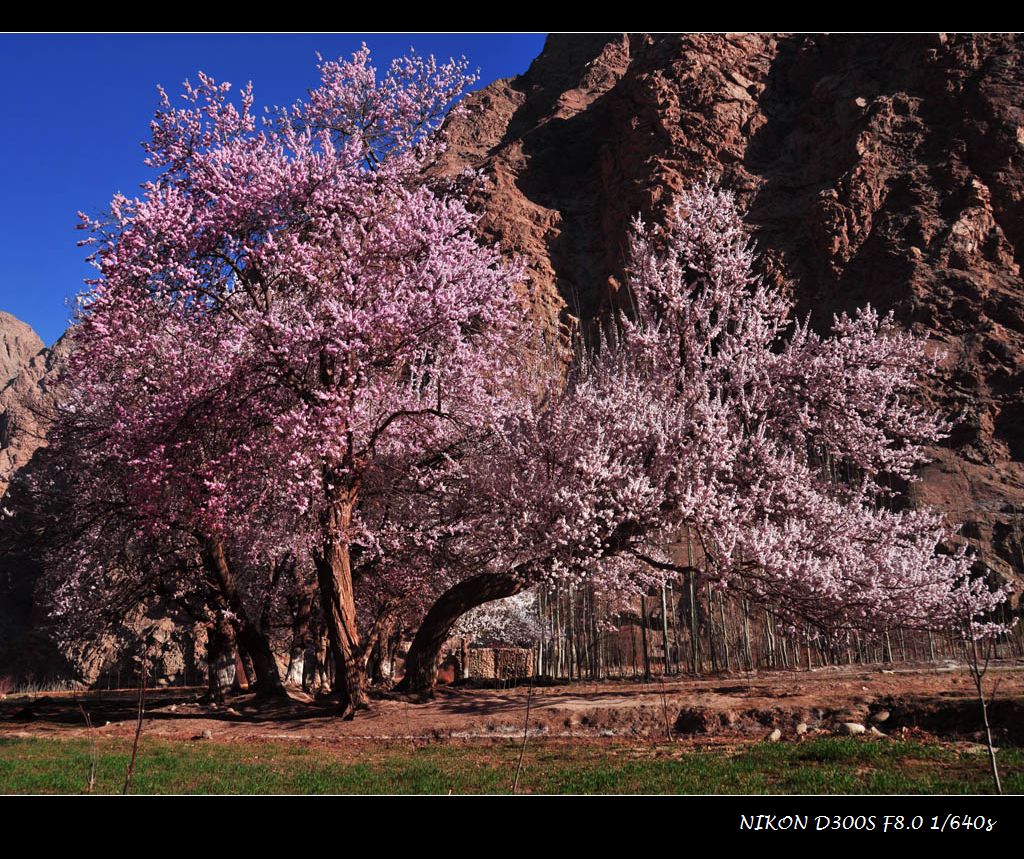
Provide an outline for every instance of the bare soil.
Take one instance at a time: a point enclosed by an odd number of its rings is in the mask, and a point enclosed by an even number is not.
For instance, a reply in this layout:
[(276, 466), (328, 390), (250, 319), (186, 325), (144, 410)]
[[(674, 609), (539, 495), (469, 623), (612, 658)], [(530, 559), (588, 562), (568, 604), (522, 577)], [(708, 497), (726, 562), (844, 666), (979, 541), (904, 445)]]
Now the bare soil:
[[(628, 679), (533, 687), (529, 724), (530, 735), (555, 739), (642, 738), (690, 738), (716, 742), (762, 740), (778, 727), (784, 740), (796, 736), (798, 724), (809, 734), (840, 731), (843, 722), (857, 722), (890, 734), (932, 734), (941, 738), (978, 740), (981, 722), (973, 681), (963, 666), (896, 665), (882, 669), (861, 667), (723, 675), (702, 678), (672, 677), (645, 683)], [(416, 701), (379, 692), (370, 709), (350, 721), (339, 720), (330, 704), (296, 691), (288, 703), (262, 704), (249, 695), (232, 698), (220, 707), (200, 703), (201, 688), (156, 689), (148, 693), (143, 733), (171, 740), (211, 740), (216, 742), (293, 741), (331, 745), (362, 741), (407, 741), (474, 742), (522, 736), (530, 687), (522, 685), (512, 689), (440, 687), (431, 698)], [(43, 693), (0, 698), (0, 736), (85, 736), (88, 731), (80, 708), (84, 708), (103, 737), (130, 737), (135, 731), (137, 691)], [(1024, 743), (1024, 660), (1007, 660), (990, 667), (985, 686), (992, 698), (990, 715), (998, 742)]]

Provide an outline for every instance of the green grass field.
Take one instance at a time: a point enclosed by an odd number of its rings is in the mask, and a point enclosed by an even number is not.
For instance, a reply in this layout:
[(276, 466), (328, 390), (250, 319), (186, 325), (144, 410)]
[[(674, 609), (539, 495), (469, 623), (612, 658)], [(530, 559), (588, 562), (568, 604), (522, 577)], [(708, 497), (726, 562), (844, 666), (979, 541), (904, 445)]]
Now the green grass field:
[[(536, 793), (987, 793), (992, 788), (986, 755), (962, 752), (952, 746), (912, 741), (874, 741), (850, 738), (815, 738), (804, 742), (704, 748), (654, 744), (531, 742), (527, 749), (518, 791)], [(172, 742), (143, 738), (132, 787), (134, 793), (509, 793), (519, 754), (518, 744), (328, 747), (280, 743), (223, 744), (208, 742)], [(85, 793), (93, 746), (87, 740), (0, 738), (0, 793)], [(131, 747), (128, 741), (102, 740), (99, 744), (95, 792), (120, 792)], [(1006, 793), (1024, 793), (1024, 748), (1004, 748), (998, 754)]]

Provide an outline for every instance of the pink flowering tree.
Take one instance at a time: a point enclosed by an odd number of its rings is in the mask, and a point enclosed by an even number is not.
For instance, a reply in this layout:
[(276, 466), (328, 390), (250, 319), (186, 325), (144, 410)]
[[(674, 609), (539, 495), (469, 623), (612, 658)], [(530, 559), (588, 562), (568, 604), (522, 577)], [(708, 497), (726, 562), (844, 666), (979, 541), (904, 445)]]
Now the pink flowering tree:
[(508, 597), (541, 580), (587, 581), (601, 589), (646, 588), (692, 569), (680, 561), (679, 541), (686, 533), (699, 544), (700, 572), (714, 584), (768, 605), (792, 622), (809, 621), (828, 631), (898, 625), (933, 628), (957, 625), (957, 605), (969, 593), (976, 616), (991, 610), (1005, 595), (970, 583), (970, 560), (963, 549), (948, 552), (956, 532), (931, 511), (901, 509), (891, 484), (911, 480), (927, 446), (942, 439), (947, 424), (920, 402), (919, 381), (935, 367), (924, 343), (870, 309), (835, 319), (829, 337), (792, 318), (791, 304), (756, 277), (752, 249), (732, 195), (702, 184), (679, 198), (673, 223), (663, 230), (635, 224), (629, 281), (636, 312), (619, 318), (613, 332), (531, 411), (516, 414), (449, 499), (466, 526), (458, 553), (475, 559), (476, 572), (457, 580), (429, 609), (410, 650), (404, 688), (423, 689), (433, 684), (438, 649), (461, 614), (493, 599)]
[(113, 610), (129, 610), (165, 580), (173, 581), (172, 593), (199, 592), (220, 622), (228, 623), (262, 695), (282, 695), (283, 689), (270, 644), (257, 621), (272, 578), (290, 558), (308, 557), (307, 533), (277, 487), (275, 476), (284, 463), (271, 458), (278, 448), (260, 443), (269, 437), (272, 417), (255, 374), (249, 372), (254, 357), (230, 316), (211, 315), (181, 301), (162, 307), (143, 288), (92, 292), (71, 335), (72, 350), (62, 383), (63, 395), (49, 435), (48, 466), (35, 476), (36, 495), (60, 498), (50, 517), (51, 560), (47, 588), (66, 634), (83, 634), (77, 619), (102, 619), (98, 602)]
[[(313, 560), (343, 708), (348, 714), (365, 703), (365, 643), (360, 633), (354, 581), (386, 568), (395, 593), (413, 589), (382, 553), (389, 545), (391, 497), (409, 488), (407, 474), (440, 468), (488, 433), (509, 408), (510, 392), (518, 390), (515, 365), (506, 358), (521, 346), (520, 309), (513, 290), (519, 273), (475, 237), (475, 220), (460, 200), (430, 187), (423, 174), (439, 150), (432, 132), (454, 99), (471, 80), (462, 63), (406, 58), (379, 75), (364, 49), (347, 62), (321, 62), (322, 83), (307, 99), (258, 124), (249, 87), (233, 102), (228, 86), (201, 76), (198, 86), (186, 85), (183, 107), (172, 107), (166, 94), (152, 126), (147, 163), (160, 172), (137, 199), (114, 198), (109, 219), (87, 221), (99, 273), (86, 300), (76, 339), (80, 364), (112, 378), (162, 361), (167, 347), (158, 337), (180, 338), (180, 378), (146, 402), (145, 415), (126, 402), (127, 420), (112, 427), (113, 443), (140, 489), (132, 503), (149, 511), (152, 522), (183, 517), (200, 540), (210, 567), (224, 569), (227, 543), (246, 546), (269, 510), (302, 523), (295, 532)], [(152, 331), (138, 333), (129, 320), (141, 306), (161, 319)], [(422, 558), (406, 574), (414, 577), (427, 567)], [(180, 429), (180, 444), (166, 443)]]
[[(1003, 596), (968, 584), (969, 560), (964, 551), (941, 552), (954, 535), (938, 515), (901, 509), (890, 485), (911, 480), (926, 446), (941, 439), (946, 424), (916, 401), (919, 379), (934, 367), (922, 343), (870, 309), (835, 320), (829, 336), (818, 335), (753, 274), (753, 254), (732, 196), (703, 185), (684, 195), (668, 228), (635, 227), (629, 284), (636, 312), (616, 320), (598, 348), (566, 370), (560, 356), (539, 357), (515, 292), (521, 272), (476, 237), (476, 219), (455, 193), (427, 177), (440, 148), (434, 130), (470, 78), (463, 63), (407, 58), (379, 75), (364, 48), (349, 61), (320, 63), (321, 84), (303, 101), (257, 122), (249, 87), (233, 100), (229, 86), (202, 76), (176, 108), (164, 94), (145, 150), (157, 175), (136, 199), (114, 198), (108, 219), (85, 219), (98, 270), (75, 328), (69, 402), (97, 420), (80, 422), (95, 457), (90, 497), (102, 497), (104, 475), (114, 475), (117, 524), (136, 559), (156, 546), (207, 582), (252, 655), (262, 654), (264, 688), (279, 689), (277, 669), (255, 617), (282, 564), (309, 563), (315, 576), (343, 713), (365, 705), (367, 656), (389, 630), (423, 616), (407, 660), (406, 689), (432, 685), (439, 649), (462, 614), (543, 581), (587, 582), (604, 591), (649, 587), (684, 570), (675, 545), (684, 532), (698, 540), (703, 575), (792, 617), (832, 629), (897, 624), (935, 627), (955, 623), (955, 597), (968, 593), (979, 617)], [(81, 550), (102, 557), (103, 528)]]

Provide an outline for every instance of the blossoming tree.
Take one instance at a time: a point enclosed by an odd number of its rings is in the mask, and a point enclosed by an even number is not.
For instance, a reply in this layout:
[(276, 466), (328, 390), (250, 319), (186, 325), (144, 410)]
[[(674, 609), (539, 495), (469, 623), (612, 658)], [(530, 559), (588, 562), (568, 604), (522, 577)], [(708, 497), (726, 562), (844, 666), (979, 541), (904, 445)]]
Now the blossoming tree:
[(982, 615), (1005, 596), (969, 581), (970, 561), (964, 552), (943, 553), (954, 534), (939, 515), (926, 510), (900, 510), (891, 482), (910, 481), (926, 447), (942, 438), (946, 425), (935, 412), (918, 404), (920, 380), (934, 368), (924, 342), (869, 309), (835, 319), (827, 338), (792, 317), (790, 303), (756, 278), (752, 250), (733, 196), (703, 184), (680, 196), (673, 225), (661, 230), (635, 224), (629, 281), (636, 312), (621, 316), (605, 339), (533, 413), (513, 416), (507, 430), (466, 477), (464, 493), (450, 498), (467, 522), (464, 552), (475, 557), (485, 550), (487, 563), (442, 594), (425, 616), (408, 657), (405, 689), (431, 686), (438, 650), (458, 616), (482, 603), (514, 594), (542, 579), (560, 579), (614, 590), (631, 581), (643, 589), (691, 568), (679, 560), (678, 542), (684, 534), (700, 544), (703, 574), (719, 588), (731, 588), (793, 620), (809, 621), (828, 631), (896, 625), (932, 628), (957, 625), (955, 606), (968, 594), (975, 614)]
[[(140, 306), (164, 320), (155, 330), (170, 331), (179, 320), (189, 320), (188, 342), (195, 342), (202, 366), (184, 371), (178, 385), (146, 403), (155, 413), (114, 425), (117, 449), (145, 448), (148, 454), (124, 462), (151, 490), (139, 503), (153, 506), (154, 519), (167, 516), (169, 507), (185, 505), (213, 569), (226, 567), (220, 533), (252, 533), (253, 510), (288, 508), (303, 521), (302, 535), (312, 555), (345, 712), (365, 704), (365, 648), (358, 628), (353, 563), (379, 553), (389, 496), (407, 486), (408, 472), (442, 464), (504, 414), (514, 370), (506, 358), (519, 344), (518, 272), (474, 236), (475, 219), (460, 200), (430, 187), (423, 173), (439, 149), (431, 132), (470, 78), (462, 63), (405, 58), (378, 77), (365, 49), (346, 62), (320, 62), (322, 84), (304, 101), (257, 123), (250, 88), (233, 103), (228, 87), (201, 75), (198, 86), (186, 85), (185, 106), (174, 109), (166, 95), (152, 125), (147, 163), (160, 171), (138, 199), (114, 198), (111, 219), (85, 221), (97, 244), (94, 259), (100, 273), (87, 297), (75, 340), (84, 374), (117, 373), (160, 360), (160, 338), (138, 333), (128, 320)], [(181, 415), (202, 435), (219, 439), (215, 456), (167, 438), (182, 427)], [(362, 515), (364, 492), (379, 499), (377, 518)]]
[[(836, 319), (828, 337), (793, 319), (790, 304), (754, 276), (752, 252), (732, 196), (703, 185), (682, 196), (673, 223), (663, 230), (635, 226), (629, 284), (636, 311), (614, 320), (597, 348), (566, 370), (559, 355), (535, 362), (535, 337), (515, 296), (520, 270), (477, 238), (475, 218), (458, 196), (427, 177), (440, 145), (433, 131), (470, 79), (463, 63), (404, 58), (379, 76), (364, 49), (347, 62), (320, 62), (321, 83), (305, 101), (256, 121), (250, 88), (233, 102), (229, 87), (201, 76), (176, 109), (164, 94), (146, 149), (156, 176), (137, 199), (114, 198), (109, 219), (85, 219), (98, 270), (75, 328), (70, 401), (97, 419), (79, 424), (95, 457), (82, 463), (99, 483), (115, 474), (117, 523), (137, 558), (151, 545), (206, 577), (261, 670), (260, 685), (277, 690), (281, 680), (252, 612), (281, 564), (312, 564), (345, 714), (364, 706), (367, 656), (396, 618), (420, 623), (407, 660), (406, 689), (432, 685), (438, 650), (462, 614), (544, 580), (586, 581), (608, 590), (649, 586), (684, 570), (675, 547), (684, 532), (697, 540), (711, 581), (829, 629), (894, 624), (932, 626), (951, 623), (954, 597), (968, 593), (978, 614), (1002, 596), (967, 585), (967, 556), (939, 551), (952, 532), (932, 512), (899, 510), (889, 483), (907, 479), (946, 425), (914, 400), (919, 379), (933, 368), (923, 343), (869, 309)], [(105, 531), (94, 527), (79, 547), (100, 557)]]
[(79, 638), (91, 630), (82, 628), (111, 612), (128, 610), (166, 581), (172, 595), (200, 594), (221, 621), (228, 622), (254, 674), (260, 694), (284, 694), (271, 646), (257, 621), (263, 594), (282, 565), (307, 554), (298, 517), (277, 490), (276, 477), (285, 462), (271, 460), (277, 448), (259, 443), (269, 437), (271, 413), (260, 409), (259, 375), (247, 372), (254, 353), (246, 354), (232, 318), (213, 316), (189, 305), (160, 306), (145, 290), (99, 291), (89, 296), (89, 304), (71, 335), (74, 346), (63, 381), (63, 394), (51, 428), (46, 467), (34, 474), (35, 494), (55, 501), (47, 505), (50, 550), (47, 591), (66, 635)]

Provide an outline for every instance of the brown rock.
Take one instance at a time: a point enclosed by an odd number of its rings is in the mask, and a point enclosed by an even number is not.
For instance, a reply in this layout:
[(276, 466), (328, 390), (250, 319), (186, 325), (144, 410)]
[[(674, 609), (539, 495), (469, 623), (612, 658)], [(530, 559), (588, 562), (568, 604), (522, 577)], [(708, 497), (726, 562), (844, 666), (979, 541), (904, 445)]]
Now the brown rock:
[(0, 311), (0, 389), (6, 386), (9, 381), (22, 370), (25, 365), (36, 355), (43, 350), (45, 345), (31, 327), (8, 313)]
[[(39, 340), (40, 348), (23, 362), (20, 368), (15, 370), (0, 392), (0, 497), (4, 494), (14, 474), (28, 463), (40, 446), (44, 445), (56, 398), (57, 381), (67, 359), (67, 340), (63, 337), (51, 348), (45, 348)], [(0, 323), (6, 321), (2, 318), (14, 319), (6, 314), (0, 314)], [(4, 335), (0, 329), (0, 344)]]

